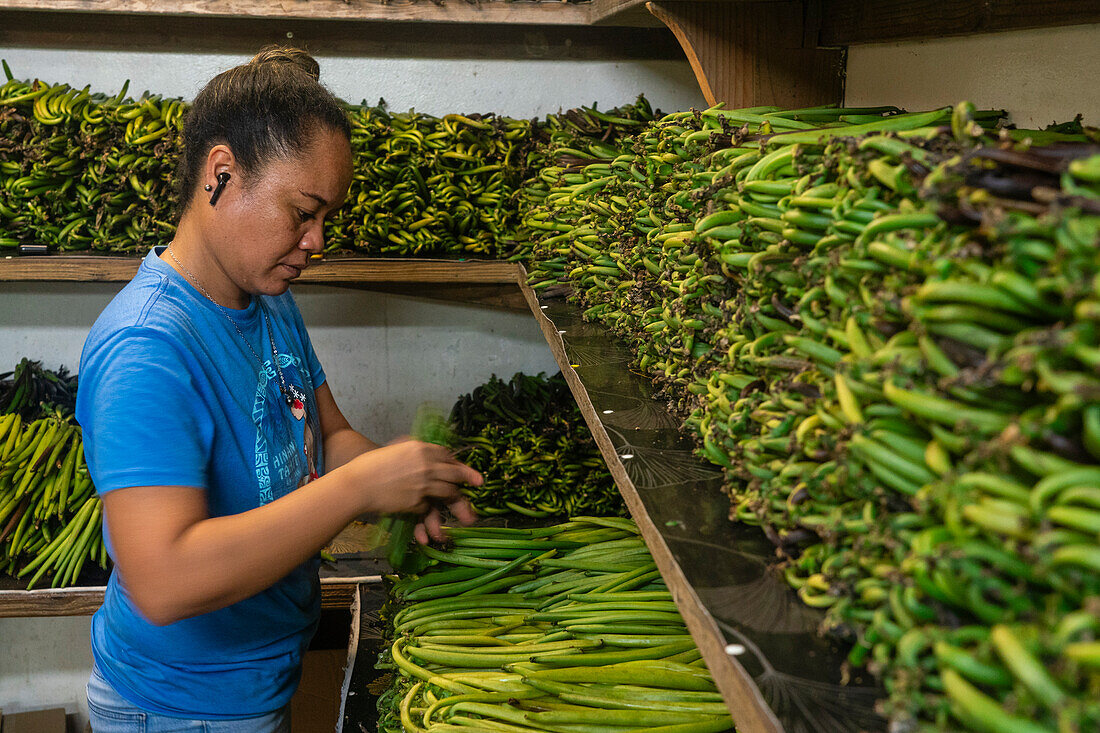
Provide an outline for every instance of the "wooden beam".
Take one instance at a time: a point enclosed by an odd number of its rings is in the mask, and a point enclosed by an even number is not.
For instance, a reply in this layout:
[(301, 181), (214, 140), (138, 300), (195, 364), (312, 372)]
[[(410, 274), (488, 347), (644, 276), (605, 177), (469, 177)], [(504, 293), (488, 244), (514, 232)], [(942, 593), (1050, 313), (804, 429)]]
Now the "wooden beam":
[(105, 589), (100, 587), (76, 588), (26, 591), (10, 590), (0, 590), (0, 617), (84, 616), (91, 615), (102, 605)]
[[(445, 260), (380, 259), (345, 257), (328, 259), (313, 264), (294, 282), (300, 284), (405, 283), (465, 285), (476, 284), (481, 285), (494, 284), (515, 285), (520, 272), (519, 265), (510, 262), (486, 260), (453, 261)], [(128, 282), (137, 271), (142, 258), (71, 255), (54, 255), (41, 257), (11, 257), (0, 259), (0, 281), (27, 281)], [(429, 296), (429, 291), (422, 291), (422, 295)]]
[(285, 0), (281, 2), (262, 0), (179, 0), (172, 2), (161, 0), (51, 0), (47, 3), (37, 0), (0, 0), (0, 9), (122, 13), (158, 15), (196, 15), (200, 16), (332, 19), (351, 20), (422, 21), (452, 23), (486, 23), (554, 25), (588, 25), (589, 8), (587, 4), (564, 2), (508, 2), (493, 0), (477, 3), (454, 0), (437, 4), (428, 0), (389, 3), (378, 0)]
[[(527, 304), (518, 287), (521, 270), (518, 264), (500, 261), (471, 261), (336, 258), (313, 264), (294, 282), (300, 284), (336, 286), (521, 312), (527, 311)], [(70, 255), (56, 255), (40, 257), (11, 257), (0, 259), (0, 282), (78, 282), (125, 283), (132, 279), (140, 263), (140, 258)]]
[(527, 303), (517, 284), (469, 285), (433, 284), (428, 292), (422, 284), (386, 283), (340, 283), (344, 287), (418, 298), (427, 298), (434, 301), (443, 301), (490, 308), (500, 310), (524, 313), (528, 311)]
[(7, 257), (0, 261), (0, 282), (128, 282), (135, 275), (140, 264), (140, 258), (133, 258), (98, 256), (59, 255), (38, 257)]
[[(646, 6), (649, 0), (591, 0), (590, 11), (590, 24), (619, 24), (623, 18), (630, 18), (630, 24), (662, 25), (647, 11)], [(786, 0), (720, 0), (725, 3), (768, 2), (782, 2)], [(643, 15), (648, 16), (648, 23), (636, 22), (634, 17)], [(672, 4), (691, 0), (663, 0)]]
[[(502, 45), (508, 55), (525, 46), (524, 53), (541, 53), (542, 45), (492, 31), (492, 26), (655, 26), (660, 24), (643, 10), (647, 0), (593, 0), (589, 2), (510, 2), (506, 0), (456, 0), (391, 2), (387, 0), (292, 0), (276, 3), (265, 0), (182, 0), (176, 3), (147, 0), (0, 0), (0, 39), (8, 42), (37, 32), (48, 38), (59, 32), (50, 25), (57, 22), (63, 31), (66, 21), (37, 21), (28, 27), (19, 16), (83, 17), (101, 15), (106, 25), (130, 26), (145, 22), (141, 18), (221, 20), (226, 24), (196, 38), (196, 50), (234, 46), (239, 38), (260, 38), (264, 43), (290, 39), (307, 42), (316, 53), (339, 53), (373, 43), (386, 43), (385, 34), (363, 30), (363, 23), (461, 24), (479, 27), (486, 36), (477, 53), (499, 59)], [(823, 23), (817, 42), (826, 47), (855, 43), (1100, 22), (1100, 3), (1094, 0), (957, 0), (949, 4), (936, 0), (805, 0), (806, 4), (824, 6)], [(425, 45), (439, 58), (439, 48), (466, 44), (464, 34), (453, 40), (440, 33), (419, 37), (397, 30), (384, 53), (390, 56), (423, 56)], [(593, 35), (591, 46), (574, 37), (565, 49), (583, 59), (606, 42)], [(712, 0), (719, 5), (779, 5), (790, 0)], [(170, 45), (179, 34), (171, 21), (161, 30)], [(153, 41), (131, 35), (130, 41), (142, 49)], [(109, 33), (107, 39), (90, 37), (91, 47), (113, 42)], [(303, 24), (324, 23), (330, 27), (321, 33)], [(679, 0), (662, 0), (663, 4), (684, 4)], [(332, 22), (352, 23), (334, 28)], [(234, 33), (221, 32), (235, 25)], [(260, 24), (249, 31), (248, 23)]]
[(826, 46), (902, 40), (1095, 23), (1100, 23), (1100, 0), (954, 0), (947, 2), (940, 0), (824, 0), (819, 43)]
[[(551, 59), (560, 60), (643, 59), (682, 60), (680, 45), (668, 30), (644, 9), (643, 0), (631, 0), (646, 18), (649, 28), (625, 27), (615, 19), (602, 27), (480, 23), (402, 22), (241, 17), (131, 15), (113, 13), (0, 10), (0, 47), (114, 50), (196, 53), (228, 53), (250, 55), (267, 43), (294, 43), (319, 56), (368, 56), (386, 58), (477, 59)], [(12, 69), (18, 79), (34, 75), (35, 69)]]
[(769, 2), (648, 2), (648, 9), (670, 28), (683, 47), (708, 105), (723, 103), (729, 108), (769, 105), (791, 108), (841, 102), (843, 94), (844, 51), (808, 47), (806, 21), (815, 17), (801, 1)]
[[(95, 613), (102, 604), (106, 587), (77, 587), (61, 589), (21, 590), (0, 590), (0, 618), (21, 617), (87, 616)], [(322, 579), (321, 600), (323, 609), (350, 609), (355, 593), (357, 582), (340, 579)]]
[(342, 258), (322, 261), (312, 265), (295, 281), (300, 283), (323, 284), (335, 284), (343, 282), (411, 283), (480, 284), (516, 284), (521, 272), (519, 264), (502, 261), (480, 260), (457, 261), (440, 260)]

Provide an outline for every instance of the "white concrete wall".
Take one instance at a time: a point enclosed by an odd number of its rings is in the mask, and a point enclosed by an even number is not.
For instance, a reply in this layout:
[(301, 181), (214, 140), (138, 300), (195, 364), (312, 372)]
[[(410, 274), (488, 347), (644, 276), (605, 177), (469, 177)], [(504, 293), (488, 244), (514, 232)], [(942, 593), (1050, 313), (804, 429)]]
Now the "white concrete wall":
[[(639, 93), (645, 93), (652, 105), (667, 112), (706, 106), (687, 61), (660, 61), (510, 60), (318, 57), (322, 82), (339, 97), (355, 104), (364, 100), (371, 105), (383, 97), (391, 111), (415, 110), (429, 114), (492, 112), (518, 118), (529, 118), (598, 101), (602, 109), (633, 101)], [(16, 78), (33, 78), (80, 87), (90, 83), (93, 90), (113, 94), (130, 78), (130, 94), (146, 91), (191, 99), (211, 77), (227, 68), (248, 61), (249, 55), (86, 51), (0, 47), (0, 58), (6, 59)]]
[(1036, 128), (1073, 119), (1076, 114), (1083, 114), (1085, 124), (1100, 125), (1100, 85), (1096, 84), (1100, 61), (1100, 24), (1069, 27), (997, 33), (987, 35), (849, 47), (846, 103), (853, 106), (891, 104), (915, 111), (945, 106), (967, 99), (981, 108), (1007, 109), (1018, 127)]
[[(558, 369), (538, 327), (530, 314), (506, 312), (482, 307), (332, 287), (303, 285), (292, 288), (338, 404), (353, 425), (376, 441), (386, 441), (408, 432), (417, 404), (427, 400), (447, 411), (458, 398), (495, 374), (507, 379), (516, 371), (552, 373)], [(40, 360), (48, 368), (64, 366), (76, 373), (83, 341), (94, 320), (120, 287), (112, 284), (28, 284), (0, 283), (0, 371), (7, 371), (24, 356)]]

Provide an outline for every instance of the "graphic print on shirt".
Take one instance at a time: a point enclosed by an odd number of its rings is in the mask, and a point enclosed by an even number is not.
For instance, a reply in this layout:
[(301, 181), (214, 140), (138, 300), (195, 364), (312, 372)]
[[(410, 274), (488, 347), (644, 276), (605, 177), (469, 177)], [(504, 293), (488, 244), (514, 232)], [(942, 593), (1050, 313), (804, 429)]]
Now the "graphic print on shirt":
[[(307, 407), (305, 420), (294, 419), (284, 402), (276, 369), (270, 360), (265, 360), (263, 369), (258, 374), (252, 414), (253, 423), (256, 427), (255, 458), (255, 470), (259, 494), (259, 505), (264, 505), (289, 493), (309, 479), (314, 469), (312, 460), (307, 459), (306, 444), (317, 431), (312, 424), (316, 417)], [(279, 351), (279, 365), (287, 382), (303, 386), (307, 395), (313, 395), (313, 385), (299, 357)]]

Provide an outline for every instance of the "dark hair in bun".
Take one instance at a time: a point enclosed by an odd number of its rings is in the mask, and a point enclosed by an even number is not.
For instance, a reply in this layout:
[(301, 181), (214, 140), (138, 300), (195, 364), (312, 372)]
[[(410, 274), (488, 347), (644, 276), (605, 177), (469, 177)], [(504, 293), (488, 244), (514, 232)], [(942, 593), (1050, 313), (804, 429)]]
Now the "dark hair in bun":
[(304, 50), (296, 48), (276, 46), (267, 46), (254, 56), (247, 65), (274, 64), (288, 64), (301, 70), (317, 81), (319, 81), (320, 69), (318, 62)]
[(214, 77), (197, 95), (185, 119), (182, 137), (183, 149), (177, 174), (177, 183), (181, 212), (187, 210), (199, 183), (206, 157), (212, 147), (219, 144), (228, 145), (246, 177), (251, 178), (272, 160), (292, 157), (306, 146), (312, 133), (318, 126), (341, 132), (350, 139), (350, 124), (341, 102), (319, 83), (319, 63), (303, 49), (270, 46), (263, 49), (247, 63), (230, 69)]

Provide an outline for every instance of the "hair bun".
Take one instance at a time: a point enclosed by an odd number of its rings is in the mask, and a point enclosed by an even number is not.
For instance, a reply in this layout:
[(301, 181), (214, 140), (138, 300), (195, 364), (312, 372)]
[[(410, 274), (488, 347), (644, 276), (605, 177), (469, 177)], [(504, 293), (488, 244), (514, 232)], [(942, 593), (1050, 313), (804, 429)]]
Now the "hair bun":
[(287, 64), (297, 67), (315, 80), (319, 80), (320, 70), (318, 62), (307, 52), (298, 48), (275, 45), (262, 48), (250, 61), (248, 65), (281, 64)]

